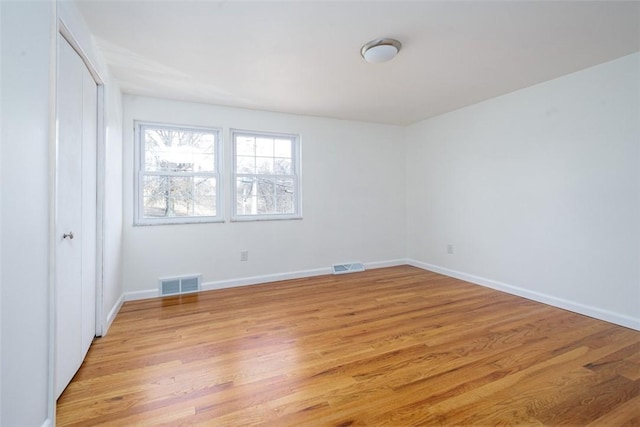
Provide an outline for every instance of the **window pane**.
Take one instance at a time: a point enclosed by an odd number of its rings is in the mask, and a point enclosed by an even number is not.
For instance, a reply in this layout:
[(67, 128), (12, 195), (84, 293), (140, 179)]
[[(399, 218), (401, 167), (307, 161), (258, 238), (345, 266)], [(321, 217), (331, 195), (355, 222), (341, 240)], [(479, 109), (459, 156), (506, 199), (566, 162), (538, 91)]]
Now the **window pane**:
[(173, 212), (172, 217), (180, 217), (191, 216), (191, 200), (187, 200), (182, 198), (174, 198), (173, 208)]
[(188, 171), (200, 171), (215, 172), (215, 150), (216, 136), (213, 132), (194, 131), (177, 129), (149, 128), (144, 128), (144, 166), (146, 171), (171, 171), (175, 172)]
[(271, 157), (267, 158), (263, 157), (257, 157), (256, 160), (256, 173), (261, 174), (273, 174), (273, 158)]
[(252, 178), (238, 178), (236, 182), (237, 198), (237, 202), (236, 207), (238, 215), (252, 215), (286, 213), (293, 213), (293, 179), (277, 180), (269, 178), (254, 177)]
[(194, 155), (193, 162), (194, 166), (193, 171), (198, 172), (214, 172), (215, 158), (214, 154), (203, 154), (198, 155)]
[(293, 179), (277, 179), (275, 185), (275, 213), (295, 213), (294, 204), (294, 183)]
[(292, 162), (290, 158), (274, 158), (274, 174), (281, 175), (292, 175)]
[(216, 216), (216, 179), (212, 177), (186, 177), (164, 176), (144, 176), (144, 192), (143, 197), (144, 217), (158, 218), (167, 217), (196, 216)]
[(236, 160), (236, 172), (243, 174), (254, 174), (256, 171), (255, 161), (255, 157), (238, 156)]
[(274, 155), (277, 157), (281, 157), (292, 158), (291, 148), (291, 144), (292, 146), (291, 140), (285, 139), (276, 139), (274, 142)]
[(194, 177), (194, 192), (193, 209), (192, 216), (216, 216), (216, 178), (207, 177), (209, 178)]
[(143, 195), (144, 217), (162, 217), (166, 216), (166, 212), (168, 209), (168, 202), (165, 196), (165, 189), (167, 186), (166, 177), (149, 176), (145, 176), (143, 182)]
[(236, 180), (236, 193), (237, 203), (236, 205), (237, 213), (241, 215), (249, 215), (257, 213), (256, 197), (254, 184), (256, 179), (243, 177)]
[(273, 180), (271, 179), (258, 178), (257, 183), (257, 209), (259, 214), (269, 214), (275, 212), (275, 187), (274, 189), (275, 184)]
[(256, 156), (273, 157), (274, 155), (274, 142), (272, 138), (256, 138)]
[(236, 154), (240, 156), (255, 156), (255, 138), (253, 137), (238, 136), (236, 139)]
[(143, 195), (144, 203), (144, 217), (165, 217), (184, 216), (189, 214), (193, 192), (193, 177), (156, 176), (144, 176), (144, 183)]

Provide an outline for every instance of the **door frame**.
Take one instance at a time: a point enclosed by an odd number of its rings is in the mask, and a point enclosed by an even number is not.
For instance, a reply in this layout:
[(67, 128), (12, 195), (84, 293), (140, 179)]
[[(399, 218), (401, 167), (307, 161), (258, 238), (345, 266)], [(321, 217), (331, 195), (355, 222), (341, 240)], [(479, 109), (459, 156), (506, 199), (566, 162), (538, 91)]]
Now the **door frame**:
[(65, 39), (82, 60), (96, 84), (97, 91), (96, 150), (96, 300), (95, 314), (96, 336), (102, 336), (104, 332), (105, 318), (103, 311), (103, 291), (104, 283), (103, 274), (104, 252), (104, 210), (105, 188), (106, 130), (104, 116), (105, 107), (104, 102), (105, 98), (104, 81), (94, 64), (70, 29), (60, 16), (56, 16), (55, 34), (52, 41), (52, 71), (51, 76), (52, 88), (51, 105), (52, 135), (49, 156), (50, 173), (49, 252), (49, 329), (48, 358), (49, 376), (48, 381), (49, 409), (49, 419), (55, 422), (56, 408), (55, 384), (57, 380), (56, 375), (56, 292), (57, 288), (56, 277), (57, 242), (56, 229), (58, 218), (57, 198), (58, 194), (58, 158), (59, 138), (57, 126), (58, 113), (57, 108), (58, 91), (57, 84), (57, 72), (59, 59), (58, 42), (58, 37)]

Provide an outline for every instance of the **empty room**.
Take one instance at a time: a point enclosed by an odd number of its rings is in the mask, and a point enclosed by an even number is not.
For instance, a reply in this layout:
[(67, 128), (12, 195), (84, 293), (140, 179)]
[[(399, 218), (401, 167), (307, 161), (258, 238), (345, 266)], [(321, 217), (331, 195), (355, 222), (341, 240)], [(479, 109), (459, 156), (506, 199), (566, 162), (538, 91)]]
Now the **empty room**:
[(523, 425), (640, 426), (640, 1), (379, 1), (1, 0), (0, 295), (0, 426), (314, 426)]

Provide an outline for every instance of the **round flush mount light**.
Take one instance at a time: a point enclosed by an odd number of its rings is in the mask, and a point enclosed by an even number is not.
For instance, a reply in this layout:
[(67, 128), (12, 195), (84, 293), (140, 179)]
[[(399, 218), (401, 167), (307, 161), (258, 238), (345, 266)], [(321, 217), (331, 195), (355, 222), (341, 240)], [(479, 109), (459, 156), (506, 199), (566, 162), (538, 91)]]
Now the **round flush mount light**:
[(361, 49), (361, 55), (367, 62), (374, 63), (386, 62), (394, 58), (400, 50), (401, 46), (400, 42), (394, 39), (386, 38), (382, 39), (373, 40), (365, 44)]

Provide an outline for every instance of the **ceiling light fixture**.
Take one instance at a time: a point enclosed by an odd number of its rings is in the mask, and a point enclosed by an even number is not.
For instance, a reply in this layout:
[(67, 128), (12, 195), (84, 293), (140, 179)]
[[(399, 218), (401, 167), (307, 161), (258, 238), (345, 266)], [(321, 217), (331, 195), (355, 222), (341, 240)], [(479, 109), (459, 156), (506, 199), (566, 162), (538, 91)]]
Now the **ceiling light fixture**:
[(394, 39), (386, 38), (382, 39), (373, 40), (365, 44), (361, 49), (361, 55), (367, 62), (374, 63), (386, 62), (394, 58), (400, 50), (401, 46), (400, 42)]

